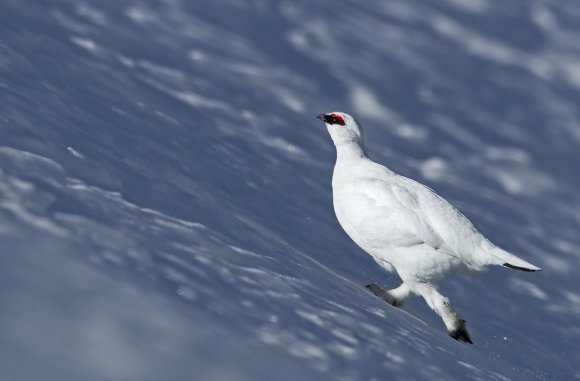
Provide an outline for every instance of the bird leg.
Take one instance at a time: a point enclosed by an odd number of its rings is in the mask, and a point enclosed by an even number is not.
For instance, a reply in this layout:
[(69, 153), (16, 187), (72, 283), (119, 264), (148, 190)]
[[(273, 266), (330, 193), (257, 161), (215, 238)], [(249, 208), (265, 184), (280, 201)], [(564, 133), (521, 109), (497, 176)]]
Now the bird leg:
[(401, 307), (411, 294), (410, 288), (403, 282), (399, 287), (389, 290), (385, 290), (378, 285), (374, 283), (366, 286), (374, 295), (382, 299), (388, 303), (396, 307)]
[(449, 335), (456, 340), (472, 344), (470, 336), (465, 326), (465, 320), (460, 319), (450, 306), (449, 299), (440, 294), (435, 286), (427, 283), (422, 283), (416, 290), (425, 300), (429, 307), (437, 313), (442, 319), (447, 329)]

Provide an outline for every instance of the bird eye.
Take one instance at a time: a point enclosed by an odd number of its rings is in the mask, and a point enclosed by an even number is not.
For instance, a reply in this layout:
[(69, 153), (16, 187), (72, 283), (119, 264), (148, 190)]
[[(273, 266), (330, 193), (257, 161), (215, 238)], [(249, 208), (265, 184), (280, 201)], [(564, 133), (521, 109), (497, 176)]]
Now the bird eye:
[(346, 125), (345, 121), (343, 117), (337, 114), (331, 114), (330, 116), (329, 114), (330, 124)]

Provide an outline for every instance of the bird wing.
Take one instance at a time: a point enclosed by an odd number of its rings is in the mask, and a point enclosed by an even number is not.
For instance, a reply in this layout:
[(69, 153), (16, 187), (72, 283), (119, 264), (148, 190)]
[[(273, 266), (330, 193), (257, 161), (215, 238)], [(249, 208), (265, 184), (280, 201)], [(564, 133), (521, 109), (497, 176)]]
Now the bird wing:
[(419, 203), (422, 218), (428, 221), (429, 225), (438, 237), (440, 238), (446, 252), (452, 253), (467, 262), (472, 262), (476, 248), (480, 246), (485, 239), (477, 230), (469, 220), (456, 208), (428, 187), (413, 180), (399, 176), (401, 185), (408, 192), (414, 194)]
[(415, 194), (423, 216), (429, 223), (434, 232), (440, 237), (442, 243), (441, 252), (460, 258), (467, 269), (480, 270), (485, 266), (491, 264), (501, 265), (511, 268), (527, 271), (538, 271), (540, 268), (496, 246), (484, 237), (467, 218), (455, 207), (429, 188), (411, 179), (400, 177), (399, 183), (404, 186), (407, 191)]
[(388, 246), (405, 247), (426, 244), (436, 249), (442, 245), (443, 241), (434, 229), (422, 210), (418, 197), (412, 189), (385, 180), (364, 178), (352, 183), (341, 192), (349, 206), (340, 211), (344, 221), (360, 240), (364, 239), (366, 245), (381, 247)]

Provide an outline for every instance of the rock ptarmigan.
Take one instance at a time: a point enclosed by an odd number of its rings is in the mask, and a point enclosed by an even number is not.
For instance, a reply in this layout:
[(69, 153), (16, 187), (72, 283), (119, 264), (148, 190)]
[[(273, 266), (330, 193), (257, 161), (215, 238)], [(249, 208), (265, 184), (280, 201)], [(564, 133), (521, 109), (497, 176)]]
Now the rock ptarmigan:
[(365, 286), (375, 295), (395, 306), (400, 306), (412, 293), (422, 296), (430, 308), (440, 315), (450, 336), (459, 341), (473, 343), (463, 321), (452, 309), (449, 300), (438, 291), (437, 284), (442, 277), (453, 272), (477, 272), (492, 264), (524, 271), (537, 271), (541, 269), (501, 249), (484, 237), (462, 213), (429, 188), (413, 180), (397, 174), (368, 158), (364, 149), (361, 130), (357, 122), (350, 115), (339, 112), (318, 115), (325, 124), (336, 147), (337, 157), (332, 179), (334, 211), (341, 226), (355, 243), (374, 258), (381, 267), (389, 271), (396, 271), (403, 283), (395, 289), (385, 290), (375, 284)]

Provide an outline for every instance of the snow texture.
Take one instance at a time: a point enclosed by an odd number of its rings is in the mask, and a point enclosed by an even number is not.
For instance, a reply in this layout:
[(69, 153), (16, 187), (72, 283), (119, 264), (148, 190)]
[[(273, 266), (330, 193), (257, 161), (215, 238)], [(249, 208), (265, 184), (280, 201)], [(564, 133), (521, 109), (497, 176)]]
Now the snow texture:
[[(413, 0), (372, 1), (156, 0), (2, 0), (0, 6), (0, 378), (4, 380), (207, 380), (569, 380), (580, 377), (580, 192), (580, 44), (580, 3), (572, 1)], [(456, 205), (495, 243), (545, 269), (533, 275), (497, 268), (479, 276), (450, 278), (441, 286), (468, 324), (475, 346), (462, 345), (447, 337), (441, 323), (418, 298), (399, 311), (368, 293), (362, 286), (373, 281), (390, 288), (399, 280), (384, 272), (341, 231), (332, 209), (330, 181), (335, 152), (329, 136), (315, 116), (336, 109), (354, 114), (364, 127), (370, 156), (400, 173), (425, 183)]]

